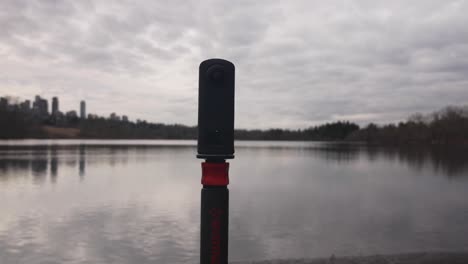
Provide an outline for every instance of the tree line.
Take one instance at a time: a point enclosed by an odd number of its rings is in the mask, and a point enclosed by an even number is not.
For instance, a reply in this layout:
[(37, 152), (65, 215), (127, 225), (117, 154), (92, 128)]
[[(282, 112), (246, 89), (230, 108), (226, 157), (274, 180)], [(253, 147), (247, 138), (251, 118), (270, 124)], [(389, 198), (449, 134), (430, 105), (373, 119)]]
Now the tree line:
[[(114, 138), (137, 139), (197, 139), (197, 127), (181, 125), (177, 124), (171, 125), (159, 123), (137, 122), (125, 122), (100, 118), (83, 120), (79, 123), (80, 135), (85, 138)], [(241, 129), (235, 130), (235, 138), (241, 140), (337, 140), (343, 140), (354, 131), (358, 130), (359, 126), (355, 124), (347, 122), (336, 122), (301, 130), (274, 129), (264, 130), (249, 130)]]
[(391, 144), (395, 145), (418, 144), (446, 145), (451, 144), (459, 144), (468, 145), (468, 106), (463, 107), (455, 106), (450, 106), (430, 114), (415, 114), (409, 117), (407, 121), (396, 124), (388, 124), (379, 126), (372, 123), (350, 134), (347, 140), (356, 141), (363, 141), (374, 144)]

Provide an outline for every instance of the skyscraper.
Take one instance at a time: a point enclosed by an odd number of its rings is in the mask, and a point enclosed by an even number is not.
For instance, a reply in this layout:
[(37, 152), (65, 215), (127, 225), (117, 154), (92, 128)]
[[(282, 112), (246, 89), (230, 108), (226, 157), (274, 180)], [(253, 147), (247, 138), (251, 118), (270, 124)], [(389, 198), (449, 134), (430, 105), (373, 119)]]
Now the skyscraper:
[(55, 116), (58, 114), (59, 108), (59, 104), (58, 99), (57, 97), (53, 97), (52, 100), (52, 115)]
[(82, 119), (86, 119), (86, 104), (84, 100), (83, 99), (80, 103), (80, 118)]
[(47, 117), (48, 113), (48, 101), (44, 99), (39, 96), (37, 96), (36, 95), (35, 100), (33, 103), (33, 110), (35, 114), (41, 117)]

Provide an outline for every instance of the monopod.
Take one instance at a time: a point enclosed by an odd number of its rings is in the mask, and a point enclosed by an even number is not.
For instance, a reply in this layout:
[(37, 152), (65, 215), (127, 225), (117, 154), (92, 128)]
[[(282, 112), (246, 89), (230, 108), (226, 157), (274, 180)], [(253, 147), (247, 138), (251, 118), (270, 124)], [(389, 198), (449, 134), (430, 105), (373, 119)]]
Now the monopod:
[(228, 174), (229, 166), (225, 159), (234, 159), (234, 99), (235, 67), (231, 62), (220, 59), (209, 59), (201, 63), (199, 69), (199, 93), (197, 158), (206, 159), (202, 164), (202, 177), (201, 182), (203, 186), (201, 193), (200, 264), (228, 264), (228, 227), (229, 205), (229, 191), (227, 187), (229, 180)]

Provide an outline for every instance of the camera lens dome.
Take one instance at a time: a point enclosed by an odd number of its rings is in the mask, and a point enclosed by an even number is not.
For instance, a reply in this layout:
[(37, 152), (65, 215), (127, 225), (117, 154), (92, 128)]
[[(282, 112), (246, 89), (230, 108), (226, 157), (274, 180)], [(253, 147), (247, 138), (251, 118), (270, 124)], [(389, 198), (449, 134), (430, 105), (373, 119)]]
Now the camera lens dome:
[(219, 82), (223, 81), (224, 77), (224, 67), (223, 67), (220, 65), (214, 65), (210, 67), (207, 72), (207, 75), (210, 80), (215, 82)]

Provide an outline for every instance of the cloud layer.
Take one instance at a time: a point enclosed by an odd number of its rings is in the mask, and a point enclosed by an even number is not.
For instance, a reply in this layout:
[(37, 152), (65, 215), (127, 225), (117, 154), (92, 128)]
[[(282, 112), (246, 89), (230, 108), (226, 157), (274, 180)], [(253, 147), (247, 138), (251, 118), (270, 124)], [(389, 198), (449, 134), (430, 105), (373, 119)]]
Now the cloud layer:
[(210, 57), (226, 58), (236, 63), (236, 126), (243, 128), (262, 128), (275, 127), (302, 128), (323, 122), (346, 119), (360, 123), (398, 121), (415, 112), (427, 112), (451, 104), (468, 104), (468, 1), (344, 1), (114, 1), (2, 0), (0, 6), (0, 94), (31, 98), (36, 94), (60, 97), (62, 110), (77, 109), (79, 100), (86, 99), (90, 112), (106, 115), (115, 112), (154, 122), (196, 124), (198, 63)]

